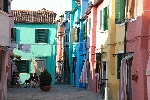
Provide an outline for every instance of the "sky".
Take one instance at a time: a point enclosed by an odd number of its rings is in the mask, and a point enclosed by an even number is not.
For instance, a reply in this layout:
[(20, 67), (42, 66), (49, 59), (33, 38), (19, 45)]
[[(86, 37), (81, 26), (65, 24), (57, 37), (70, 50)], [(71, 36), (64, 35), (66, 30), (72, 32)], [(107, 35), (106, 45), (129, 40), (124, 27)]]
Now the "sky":
[(44, 8), (48, 10), (53, 11), (56, 13), (57, 13), (57, 18), (56, 18), (57, 20), (59, 16), (63, 13), (65, 12), (63, 11), (67, 11), (71, 10), (71, 1), (73, 0), (12, 0), (11, 7), (12, 10), (36, 10), (34, 11), (38, 10), (42, 10), (40, 9)]

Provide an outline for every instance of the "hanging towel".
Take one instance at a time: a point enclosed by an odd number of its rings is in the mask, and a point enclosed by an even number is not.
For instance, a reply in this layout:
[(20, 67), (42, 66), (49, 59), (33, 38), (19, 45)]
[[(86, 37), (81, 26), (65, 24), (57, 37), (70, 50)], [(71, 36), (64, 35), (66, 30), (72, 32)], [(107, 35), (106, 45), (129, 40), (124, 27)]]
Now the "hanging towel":
[(13, 45), (12, 47), (12, 51), (14, 48), (17, 48), (17, 44), (15, 43), (11, 44)]
[(18, 50), (21, 50), (22, 52), (23, 48), (23, 44), (18, 44)]
[(30, 53), (31, 44), (23, 44), (23, 52), (28, 53)]

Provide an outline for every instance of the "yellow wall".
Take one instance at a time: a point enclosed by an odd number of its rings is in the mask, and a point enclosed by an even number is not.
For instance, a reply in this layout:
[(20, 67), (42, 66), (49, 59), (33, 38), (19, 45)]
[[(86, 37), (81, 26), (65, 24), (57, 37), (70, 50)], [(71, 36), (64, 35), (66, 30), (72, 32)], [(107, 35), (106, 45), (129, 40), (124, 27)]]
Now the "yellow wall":
[(124, 43), (123, 45), (125, 30), (125, 26), (119, 27), (119, 25), (115, 24), (115, 11), (111, 9), (115, 9), (115, 0), (111, 0), (109, 6), (109, 12), (108, 29), (108, 37), (105, 43), (106, 44), (103, 44), (104, 47), (103, 52), (108, 52), (103, 56), (102, 60), (103, 59), (106, 57), (107, 67), (108, 85), (108, 89), (109, 88), (108, 92), (109, 98), (111, 98), (113, 100), (118, 100), (118, 94), (119, 84), (119, 80), (117, 78), (117, 56), (115, 57), (114, 58), (112, 54), (118, 54), (120, 50), (121, 51), (124, 51)]

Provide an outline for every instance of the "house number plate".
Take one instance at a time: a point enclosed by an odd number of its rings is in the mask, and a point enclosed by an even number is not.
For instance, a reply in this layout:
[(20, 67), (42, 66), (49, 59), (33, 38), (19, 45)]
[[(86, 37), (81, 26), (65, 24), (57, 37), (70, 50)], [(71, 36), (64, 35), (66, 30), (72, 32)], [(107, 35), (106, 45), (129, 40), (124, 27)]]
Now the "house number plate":
[(146, 70), (146, 75), (150, 75), (150, 70)]

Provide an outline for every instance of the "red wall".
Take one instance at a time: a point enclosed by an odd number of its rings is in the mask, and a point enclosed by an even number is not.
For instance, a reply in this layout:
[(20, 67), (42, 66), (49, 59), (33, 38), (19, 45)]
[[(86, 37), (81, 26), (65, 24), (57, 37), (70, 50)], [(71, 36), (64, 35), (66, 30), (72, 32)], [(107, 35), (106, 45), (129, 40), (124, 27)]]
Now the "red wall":
[[(131, 40), (127, 42), (127, 52), (134, 52), (133, 60), (132, 64), (131, 73), (133, 76), (136, 72), (137, 70), (138, 77), (138, 81), (136, 82), (132, 80), (132, 100), (148, 100), (147, 95), (147, 83), (146, 70), (148, 62), (148, 58), (150, 53), (150, 48), (148, 52), (148, 41), (147, 37), (149, 34), (149, 26), (150, 16), (150, 12), (145, 12), (140, 16), (138, 16), (138, 19), (136, 21), (132, 22), (128, 22), (127, 27), (127, 40)], [(143, 3), (143, 10), (150, 10), (150, 1), (148, 0), (144, 0)], [(143, 37), (139, 37), (136, 39), (135, 37), (137, 36), (145, 36)]]

